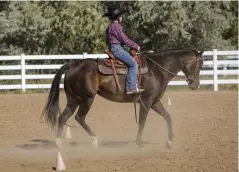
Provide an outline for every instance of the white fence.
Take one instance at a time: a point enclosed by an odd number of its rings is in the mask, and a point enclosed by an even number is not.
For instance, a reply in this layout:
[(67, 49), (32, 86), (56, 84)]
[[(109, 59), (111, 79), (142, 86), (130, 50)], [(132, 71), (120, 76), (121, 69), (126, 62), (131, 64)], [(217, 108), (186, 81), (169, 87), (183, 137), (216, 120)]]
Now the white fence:
[[(23, 54), (19, 56), (0, 56), (0, 61), (19, 61), (20, 64), (16, 65), (0, 65), (0, 71), (5, 70), (7, 71), (12, 70), (20, 70), (22, 74), (18, 75), (0, 75), (0, 80), (21, 80), (21, 84), (13, 85), (0, 85), (0, 90), (5, 90), (20, 89), (24, 92), (28, 89), (43, 89), (50, 88), (52, 84), (26, 84), (26, 81), (32, 79), (53, 79), (55, 75), (51, 74), (36, 74), (32, 75), (26, 74), (26, 70), (45, 69), (58, 69), (64, 64), (45, 65), (47, 64), (41, 65), (29, 65), (25, 64), (25, 60), (54, 60), (75, 59), (98, 58), (107, 58), (107, 54), (87, 54), (85, 53), (81, 55), (32, 55), (26, 56)], [(212, 51), (205, 51), (203, 56), (210, 58), (204, 62), (203, 68), (200, 73), (200, 76), (213, 76), (213, 79), (205, 80), (200, 80), (201, 85), (214, 85), (214, 91), (218, 91), (218, 84), (238, 84), (238, 77), (239, 72), (238, 67), (239, 66), (238, 61), (238, 55), (239, 51), (218, 51), (215, 49)], [(187, 85), (186, 81), (171, 81), (168, 85)], [(224, 76), (229, 76), (236, 75), (237, 79), (220, 79), (217, 77), (221, 75)], [(227, 56), (226, 60), (219, 60), (219, 56)], [(230, 56), (236, 57), (236, 60), (228, 60)], [(178, 74), (181, 75), (185, 75), (180, 71)], [(63, 88), (63, 84), (61, 84), (59, 88)]]

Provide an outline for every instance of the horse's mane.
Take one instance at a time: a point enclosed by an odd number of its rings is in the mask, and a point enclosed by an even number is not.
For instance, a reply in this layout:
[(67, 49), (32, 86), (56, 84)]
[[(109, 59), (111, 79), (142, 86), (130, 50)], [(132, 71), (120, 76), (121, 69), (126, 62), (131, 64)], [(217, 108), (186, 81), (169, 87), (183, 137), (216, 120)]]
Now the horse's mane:
[(141, 54), (145, 54), (150, 55), (148, 54), (155, 55), (156, 55), (164, 53), (173, 53), (187, 51), (191, 51), (195, 53), (195, 54), (199, 53), (195, 50), (193, 49), (187, 49), (181, 48), (183, 49), (170, 49), (162, 50), (155, 52), (145, 51), (141, 52)]

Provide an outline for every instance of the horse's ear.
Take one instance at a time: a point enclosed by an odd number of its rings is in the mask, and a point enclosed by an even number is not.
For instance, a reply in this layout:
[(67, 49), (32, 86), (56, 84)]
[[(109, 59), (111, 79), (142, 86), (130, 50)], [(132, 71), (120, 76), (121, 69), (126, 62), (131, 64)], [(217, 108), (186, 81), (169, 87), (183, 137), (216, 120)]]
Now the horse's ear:
[(202, 55), (204, 52), (204, 48), (202, 48), (199, 54), (200, 57), (202, 57)]

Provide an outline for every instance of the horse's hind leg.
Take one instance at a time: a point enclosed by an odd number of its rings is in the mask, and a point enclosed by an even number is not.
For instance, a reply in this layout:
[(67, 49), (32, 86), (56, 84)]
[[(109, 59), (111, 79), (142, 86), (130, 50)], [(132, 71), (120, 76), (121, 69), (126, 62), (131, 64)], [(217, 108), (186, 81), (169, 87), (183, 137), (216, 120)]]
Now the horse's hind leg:
[(81, 103), (78, 111), (75, 117), (76, 121), (79, 122), (79, 123), (85, 130), (89, 135), (90, 136), (92, 140), (92, 144), (96, 147), (98, 147), (98, 140), (95, 133), (92, 131), (90, 127), (86, 124), (85, 119), (86, 116), (91, 107), (94, 100), (94, 97), (90, 97), (92, 98), (88, 98), (88, 100), (86, 100), (82, 105)]
[(153, 104), (152, 109), (159, 114), (166, 120), (168, 129), (168, 135), (169, 141), (167, 141), (167, 145), (170, 149), (172, 146), (173, 138), (174, 136), (172, 126), (172, 121), (170, 115), (166, 110), (163, 105), (160, 101), (157, 101), (157, 102)]
[(61, 141), (63, 134), (63, 130), (64, 126), (69, 118), (71, 117), (78, 106), (78, 105), (75, 99), (71, 98), (68, 97), (67, 100), (67, 104), (63, 112), (60, 116), (58, 121), (57, 136), (56, 143), (58, 147), (61, 147), (62, 144)]

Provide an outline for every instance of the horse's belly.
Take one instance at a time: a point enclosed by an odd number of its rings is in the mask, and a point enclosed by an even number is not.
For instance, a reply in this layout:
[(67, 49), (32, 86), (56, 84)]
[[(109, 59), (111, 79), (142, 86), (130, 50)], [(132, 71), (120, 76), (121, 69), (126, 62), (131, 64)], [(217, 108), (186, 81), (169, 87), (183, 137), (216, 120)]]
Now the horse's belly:
[(119, 93), (117, 94), (109, 92), (105, 90), (101, 90), (97, 92), (98, 95), (106, 99), (107, 100), (115, 102), (124, 103), (132, 102), (133, 100), (132, 94), (131, 96), (127, 95), (126, 95), (123, 93)]

